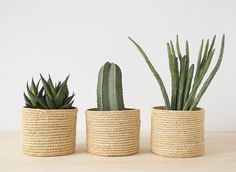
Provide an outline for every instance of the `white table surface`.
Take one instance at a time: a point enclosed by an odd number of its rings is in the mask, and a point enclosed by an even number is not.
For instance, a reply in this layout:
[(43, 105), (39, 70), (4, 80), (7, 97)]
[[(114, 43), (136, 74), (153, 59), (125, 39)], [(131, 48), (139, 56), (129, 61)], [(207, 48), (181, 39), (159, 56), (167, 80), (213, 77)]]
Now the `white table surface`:
[(181, 172), (236, 172), (236, 132), (214, 132), (206, 133), (206, 153), (203, 157), (181, 159), (173, 158), (167, 158), (156, 155), (150, 152), (149, 148), (150, 142), (149, 133), (147, 132), (141, 134), (141, 145), (140, 152), (135, 155), (123, 157), (105, 157), (97, 156), (87, 153), (85, 149), (85, 141), (84, 132), (79, 132), (77, 136), (77, 143), (76, 152), (70, 155), (58, 157), (32, 157), (22, 154), (20, 148), (20, 132), (0, 132), (0, 172), (75, 172), (90, 172), (94, 171), (99, 172), (132, 171), (139, 172), (139, 171)]

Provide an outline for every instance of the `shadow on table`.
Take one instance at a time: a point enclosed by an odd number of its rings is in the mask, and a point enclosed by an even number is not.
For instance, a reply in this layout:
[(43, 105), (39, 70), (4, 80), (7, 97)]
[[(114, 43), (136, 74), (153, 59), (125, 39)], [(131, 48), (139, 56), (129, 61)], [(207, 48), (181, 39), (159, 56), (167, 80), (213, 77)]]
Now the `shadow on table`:
[(208, 156), (213, 156), (222, 154), (229, 153), (235, 154), (236, 150), (236, 134), (232, 132), (224, 133), (220, 133), (214, 134), (214, 132), (210, 133), (207, 133), (205, 138), (206, 142), (206, 150), (205, 155)]

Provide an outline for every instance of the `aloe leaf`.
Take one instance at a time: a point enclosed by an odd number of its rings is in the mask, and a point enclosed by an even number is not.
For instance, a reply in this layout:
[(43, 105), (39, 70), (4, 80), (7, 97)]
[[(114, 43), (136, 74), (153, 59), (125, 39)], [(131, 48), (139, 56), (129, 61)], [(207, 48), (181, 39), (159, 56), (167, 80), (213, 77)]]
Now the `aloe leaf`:
[(38, 97), (33, 95), (31, 91), (30, 92), (29, 88), (27, 83), (27, 88), (28, 94), (31, 100), (33, 106), (36, 107), (37, 107), (36, 102), (40, 104), (43, 108), (47, 109), (48, 108), (46, 104), (46, 103), (43, 102), (43, 100), (40, 100), (42, 99)]
[(50, 75), (49, 74), (48, 84), (50, 88), (50, 92), (51, 91), (53, 97), (57, 96), (56, 95), (56, 91), (54, 86)]
[(72, 100), (74, 98), (75, 94), (73, 92), (72, 96), (66, 97), (64, 101), (63, 100), (63, 104), (69, 104)]
[(186, 59), (185, 72), (186, 75), (185, 78), (187, 77), (187, 72), (188, 74), (190, 60), (188, 59), (190, 58), (189, 47), (188, 41), (186, 41), (186, 49), (185, 47), (186, 55)]
[(57, 85), (55, 87), (56, 92), (58, 92), (61, 85), (61, 81), (59, 81)]
[(29, 87), (28, 83), (27, 82), (27, 92), (32, 104), (32, 105), (36, 107), (36, 99), (35, 101), (34, 96)]
[(27, 97), (25, 93), (24, 94), (25, 104), (31, 106), (32, 107), (33, 106), (31, 100)]
[(215, 75), (219, 69), (222, 62), (224, 52), (225, 40), (225, 35), (223, 35), (221, 45), (220, 54), (216, 64), (212, 71), (205, 82), (204, 83), (197, 96), (192, 105), (191, 105), (189, 110), (193, 110), (197, 105), (201, 99), (208, 87), (213, 79)]
[(175, 67), (177, 67), (176, 62), (177, 64), (177, 58), (175, 57), (174, 56), (171, 51), (171, 48), (169, 43), (167, 43), (167, 48), (169, 60), (169, 67), (171, 76), (172, 88), (171, 106), (171, 110), (172, 108), (173, 110), (177, 108), (177, 101), (178, 85), (179, 78), (178, 73), (178, 68)]
[(37, 86), (37, 90), (38, 90), (40, 82), (40, 79), (37, 83), (36, 88)]
[(69, 91), (68, 86), (66, 86), (65, 97), (68, 97), (69, 95)]
[(46, 80), (45, 80), (41, 74), (40, 73), (41, 80), (43, 84), (45, 91), (46, 95), (48, 95), (48, 98), (51, 100), (53, 100), (53, 97), (51, 92), (50, 87)]
[(173, 43), (172, 42), (171, 40), (170, 42), (171, 54), (174, 56), (172, 57), (176, 57), (176, 55)]
[(43, 96), (44, 87), (42, 87), (39, 92), (38, 91), (37, 97), (42, 98)]
[(46, 99), (47, 107), (50, 109), (56, 109), (56, 108), (53, 102), (51, 102), (53, 101), (49, 99), (47, 95), (46, 94)]
[(207, 40), (207, 44), (206, 44), (204, 53), (202, 61), (199, 69), (198, 74), (196, 72), (197, 77), (195, 81), (194, 82), (192, 90), (184, 106), (184, 110), (189, 110), (189, 108), (193, 102), (197, 93), (197, 91), (203, 79), (209, 68), (209, 66), (211, 62), (215, 50), (214, 49), (209, 53), (207, 53), (209, 48), (209, 40)]
[(60, 107), (62, 104), (65, 96), (67, 84), (67, 82), (69, 78), (69, 76), (67, 76), (65, 80), (65, 82), (64, 80), (60, 87), (54, 99), (54, 100), (56, 107)]
[(156, 79), (160, 87), (165, 103), (165, 108), (167, 109), (171, 109), (171, 108), (167, 92), (166, 93), (166, 89), (162, 80), (158, 72), (157, 72), (152, 64), (144, 51), (133, 39), (129, 37), (129, 38), (131, 41), (136, 47), (142, 55), (144, 58), (149, 67)]
[(63, 106), (59, 108), (63, 109), (68, 109), (72, 108), (72, 106), (74, 102), (73, 100), (71, 103), (63, 105)]
[(34, 79), (32, 77), (32, 81), (30, 89), (32, 93), (34, 96), (37, 95), (38, 90), (36, 85), (35, 84)]
[(181, 59), (180, 70), (180, 77), (178, 93), (177, 104), (177, 110), (182, 110), (183, 102), (184, 95), (184, 91), (185, 87), (184, 89), (186, 79), (185, 78), (186, 74), (185, 76), (186, 69), (187, 57), (185, 56)]
[(207, 42), (205, 47), (203, 56), (200, 69), (202, 69), (204, 64), (205, 64), (205, 62), (209, 53), (208, 54), (209, 46), (209, 39), (207, 39)]
[(214, 45), (215, 45), (216, 35), (214, 35), (213, 39), (212, 39), (210, 47), (208, 51), (209, 54), (213, 49)]
[(43, 99), (36, 96), (34, 97), (35, 101), (37, 101), (44, 109), (48, 109), (48, 108), (46, 104), (43, 100)]
[(182, 57), (180, 48), (179, 43), (179, 39), (177, 34), (176, 39), (176, 47), (179, 59), (183, 58)]
[(189, 93), (191, 89), (192, 82), (194, 70), (194, 65), (193, 63), (190, 67), (190, 68), (187, 75), (185, 88), (184, 91), (184, 95), (183, 106), (185, 104), (189, 95)]
[(204, 40), (202, 38), (201, 44), (198, 55), (197, 66), (194, 78), (194, 82), (196, 82), (198, 78), (199, 72), (200, 74), (200, 69), (202, 57), (203, 48), (204, 44)]

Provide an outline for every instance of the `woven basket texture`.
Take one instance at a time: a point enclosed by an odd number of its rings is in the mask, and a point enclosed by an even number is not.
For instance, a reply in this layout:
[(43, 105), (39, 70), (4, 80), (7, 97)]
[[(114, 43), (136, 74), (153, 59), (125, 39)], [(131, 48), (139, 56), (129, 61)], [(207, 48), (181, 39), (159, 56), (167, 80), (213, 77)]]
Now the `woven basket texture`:
[(178, 158), (182, 158), (195, 157), (203, 155), (205, 150), (204, 143), (204, 109), (198, 108), (194, 111), (178, 111), (164, 110), (163, 107), (156, 107), (152, 109), (151, 126), (151, 150), (155, 153), (162, 156)]
[(86, 111), (86, 117), (87, 139), (87, 151), (93, 154), (104, 156), (122, 156), (131, 155), (137, 153), (139, 150), (140, 125), (140, 111), (136, 109), (130, 109), (119, 111), (96, 111), (95, 109), (91, 109)]
[(76, 137), (76, 129), (77, 109), (68, 109), (48, 110), (40, 109), (22, 108), (22, 149), (25, 154), (33, 156), (58, 156), (70, 154), (75, 151)]

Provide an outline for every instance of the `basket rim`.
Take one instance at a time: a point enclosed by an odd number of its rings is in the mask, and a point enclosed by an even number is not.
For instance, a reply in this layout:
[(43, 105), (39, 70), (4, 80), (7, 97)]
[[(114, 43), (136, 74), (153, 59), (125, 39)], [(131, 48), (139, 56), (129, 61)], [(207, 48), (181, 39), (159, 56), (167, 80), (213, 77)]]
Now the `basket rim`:
[(140, 109), (136, 108), (126, 108), (123, 110), (118, 110), (104, 111), (99, 111), (98, 108), (90, 108), (85, 111), (87, 112), (103, 112), (110, 113), (108, 112), (112, 113), (117, 112), (122, 112), (120, 113), (124, 112), (135, 111), (140, 111)]
[(166, 106), (156, 106), (152, 107), (152, 110), (169, 112), (183, 113), (198, 112), (203, 111), (204, 112), (205, 111), (204, 108), (200, 107), (196, 107), (195, 110), (190, 111), (184, 110), (180, 111), (182, 110), (165, 110), (164, 107)]
[(74, 111), (78, 111), (78, 109), (79, 108), (75, 107), (68, 109), (46, 109), (32, 108), (28, 108), (24, 106), (23, 105), (22, 110), (35, 111), (50, 112), (63, 112)]

